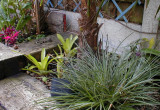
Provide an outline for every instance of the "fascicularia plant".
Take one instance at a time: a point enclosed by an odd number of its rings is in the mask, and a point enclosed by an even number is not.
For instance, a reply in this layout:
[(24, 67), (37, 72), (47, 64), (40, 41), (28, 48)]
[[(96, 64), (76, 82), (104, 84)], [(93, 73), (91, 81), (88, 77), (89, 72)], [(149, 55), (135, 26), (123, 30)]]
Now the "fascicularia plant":
[(14, 45), (16, 41), (19, 34), (19, 30), (18, 32), (14, 27), (8, 26), (10, 27), (5, 28), (4, 27), (0, 33), (0, 37), (5, 40), (5, 44), (10, 45)]
[[(82, 57), (76, 60), (71, 62), (69, 66), (68, 65), (64, 67), (65, 74), (64, 75), (65, 78), (70, 81), (70, 84), (64, 84), (64, 88), (70, 89), (75, 93), (71, 94), (64, 94), (60, 96), (56, 97), (52, 97), (48, 99), (42, 100), (46, 102), (51, 102), (46, 106), (53, 109), (57, 107), (65, 110), (135, 110), (135, 106), (136, 107), (143, 105), (155, 106), (160, 104), (157, 100), (152, 97), (152, 94), (158, 93), (159, 87), (158, 83), (154, 81), (160, 81), (159, 79), (154, 79), (153, 77), (160, 74), (160, 70), (159, 69), (160, 65), (156, 65), (141, 56), (135, 56), (137, 55), (130, 52), (117, 57), (117, 54), (113, 53), (110, 53), (106, 51), (101, 51), (101, 54), (95, 55), (90, 48), (86, 47), (86, 48), (81, 50), (82, 52)], [(55, 101), (59, 102), (61, 103), (55, 103)]]

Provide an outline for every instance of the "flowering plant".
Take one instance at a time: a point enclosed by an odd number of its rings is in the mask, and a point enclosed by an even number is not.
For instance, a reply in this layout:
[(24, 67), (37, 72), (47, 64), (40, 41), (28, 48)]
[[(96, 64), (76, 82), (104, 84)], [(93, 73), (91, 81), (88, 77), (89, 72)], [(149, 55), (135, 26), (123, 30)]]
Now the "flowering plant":
[(5, 44), (6, 42), (8, 46), (8, 43), (10, 45), (14, 45), (16, 41), (19, 34), (19, 31), (18, 31), (13, 27), (10, 26), (5, 29), (4, 27), (0, 33), (0, 37), (3, 39), (5, 39)]

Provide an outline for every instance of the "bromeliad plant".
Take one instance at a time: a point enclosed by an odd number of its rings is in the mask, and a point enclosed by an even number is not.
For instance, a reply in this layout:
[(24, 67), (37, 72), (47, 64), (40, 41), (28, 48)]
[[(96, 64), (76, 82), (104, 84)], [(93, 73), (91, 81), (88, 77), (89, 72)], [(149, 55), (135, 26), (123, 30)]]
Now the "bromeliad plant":
[[(59, 55), (54, 49), (54, 53), (56, 54), (56, 57), (54, 57), (52, 56), (55, 61), (56, 61), (57, 65), (57, 74), (58, 78), (62, 78), (63, 76), (64, 71), (63, 71), (62, 67), (69, 57), (70, 58), (71, 58), (75, 56), (77, 52), (77, 47), (73, 48), (73, 46), (75, 42), (78, 38), (78, 36), (76, 36), (73, 38), (72, 34), (68, 39), (67, 37), (65, 41), (64, 38), (59, 34), (57, 34), (57, 38), (59, 39), (62, 44), (62, 48), (59, 44), (58, 46), (60, 53)], [(63, 47), (64, 52), (63, 54), (62, 49)]]
[(18, 32), (14, 27), (8, 26), (10, 27), (5, 28), (7, 29), (2, 28), (2, 31), (0, 33), (0, 37), (3, 39), (5, 39), (5, 43), (8, 45), (12, 45), (12, 47), (15, 43), (19, 34), (19, 30)]
[[(58, 107), (63, 110), (102, 110), (136, 110), (134, 106), (147, 105), (152, 106), (160, 104), (157, 100), (152, 97), (152, 94), (158, 94), (159, 86), (155, 81), (160, 81), (160, 79), (154, 79), (153, 77), (160, 74), (160, 68), (159, 70), (160, 65), (155, 65), (150, 62), (143, 57), (137, 56), (129, 52), (125, 54), (122, 54), (120, 58), (117, 58), (117, 55), (113, 53), (109, 53), (106, 51), (102, 51), (101, 54), (95, 55), (90, 48), (86, 47), (80, 51), (82, 52), (82, 57), (73, 62), (72, 58), (70, 65), (64, 65), (64, 69), (65, 73), (64, 75), (65, 79), (69, 80), (70, 84), (64, 84), (62, 88), (71, 89), (74, 94), (60, 93), (59, 92), (60, 96), (48, 98), (42, 101), (49, 101), (49, 103), (54, 102), (51, 104), (49, 104), (46, 106), (53, 109)], [(61, 103), (55, 103), (55, 101), (59, 102)]]
[[(73, 45), (74, 45), (75, 41), (78, 39), (78, 36), (76, 36), (73, 38), (73, 35), (70, 35), (70, 37), (69, 38), (66, 38), (66, 40), (64, 40), (64, 38), (60, 34), (57, 34), (57, 37), (59, 39), (62, 44), (62, 47), (64, 51), (64, 55), (65, 55), (65, 57), (72, 57), (75, 56), (75, 54), (77, 53), (77, 47), (73, 48)], [(72, 48), (73, 48), (73, 49)]]
[(56, 56), (54, 59), (56, 61), (57, 65), (57, 76), (58, 78), (62, 78), (63, 76), (63, 71), (62, 67), (64, 63), (64, 54), (62, 53), (62, 49), (59, 44), (58, 46), (60, 53), (59, 55), (54, 49), (54, 54), (55, 52)]
[[(30, 71), (37, 74), (41, 76), (43, 75), (47, 75), (48, 73), (52, 73), (53, 71), (52, 70), (48, 70), (48, 65), (55, 59), (50, 59), (50, 57), (48, 54), (46, 57), (46, 52), (45, 48), (42, 48), (41, 55), (41, 62), (37, 61), (33, 56), (29, 54), (30, 55), (25, 55), (25, 57), (26, 57), (35, 65), (32, 65), (26, 68), (21, 69), (24, 70)], [(37, 69), (39, 70), (34, 70)]]

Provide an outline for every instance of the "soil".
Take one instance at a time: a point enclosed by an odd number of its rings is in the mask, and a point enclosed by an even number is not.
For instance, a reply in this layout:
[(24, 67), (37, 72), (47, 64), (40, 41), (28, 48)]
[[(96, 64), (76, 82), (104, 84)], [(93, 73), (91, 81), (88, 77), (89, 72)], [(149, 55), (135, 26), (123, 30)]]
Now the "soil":
[[(32, 77), (34, 77), (45, 85), (48, 90), (51, 90), (51, 84), (52, 78), (57, 77), (55, 74), (51, 73), (50, 73), (47, 75), (41, 76), (35, 73), (34, 73), (27, 71), (25, 72)], [(47, 79), (45, 82), (41, 79), (44, 77), (48, 78)], [(0, 108), (0, 110), (1, 110), (1, 109)]]

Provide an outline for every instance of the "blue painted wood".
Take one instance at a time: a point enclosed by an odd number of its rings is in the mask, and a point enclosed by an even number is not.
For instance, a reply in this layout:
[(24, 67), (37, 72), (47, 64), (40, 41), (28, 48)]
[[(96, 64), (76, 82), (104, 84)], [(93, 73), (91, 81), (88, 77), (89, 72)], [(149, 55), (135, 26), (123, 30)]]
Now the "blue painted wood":
[(136, 3), (136, 0), (135, 2), (131, 4), (128, 8), (119, 15), (116, 19), (117, 21), (119, 19), (127, 13)]
[(57, 6), (61, 6), (63, 9), (64, 7), (62, 3), (63, 0), (58, 0), (58, 2)]
[[(112, 1), (120, 13), (121, 15), (122, 11), (115, 0), (112, 0)], [(126, 21), (124, 22), (128, 22), (127, 18), (124, 16), (123, 15), (123, 19)]]
[[(112, 1), (120, 13), (120, 15), (115, 19), (118, 20), (119, 20), (122, 16), (125, 21), (125, 22), (129, 22), (128, 21), (124, 15), (136, 4), (136, 1), (129, 6), (126, 10), (122, 12), (122, 11), (115, 0), (112, 0)], [(141, 3), (141, 1), (139, 0), (138, 1), (139, 6)]]
[[(102, 5), (102, 9), (103, 7), (107, 2), (109, 0), (105, 0)], [(104, 18), (102, 13), (100, 12), (99, 11), (99, 16), (102, 18)], [(97, 7), (97, 12), (99, 8), (100, 7)]]
[(81, 10), (79, 6), (81, 5), (81, 1), (80, 0), (78, 4), (75, 0), (74, 1), (74, 2), (76, 5), (76, 6), (73, 11), (75, 12), (79, 7), (79, 10)]
[(138, 0), (138, 4), (140, 5), (141, 4), (141, 0)]
[(105, 0), (102, 5), (102, 7), (106, 4), (108, 0)]
[[(125, 11), (122, 11), (115, 0), (112, 0), (112, 1), (120, 13), (120, 15), (115, 19), (118, 20), (119, 20), (122, 16), (125, 22), (128, 22), (127, 18), (124, 16), (136, 3), (136, 1), (129, 6)], [(75, 0), (73, 0), (76, 5), (76, 6), (73, 11), (75, 12), (78, 8), (80, 11), (81, 0), (80, 0), (78, 4)], [(61, 6), (63, 9), (64, 7), (62, 3), (63, 0), (58, 0), (58, 2), (57, 6)], [(50, 4), (52, 8), (54, 7), (51, 1), (52, 0), (48, 0), (47, 3), (48, 6)], [(107, 2), (109, 0), (105, 0), (103, 4), (102, 5), (102, 9), (103, 7)], [(102, 19), (103, 18), (103, 14), (100, 12), (99, 11), (99, 15)], [(138, 0), (138, 4), (140, 5), (141, 4), (141, 0)], [(97, 7), (97, 11), (99, 8), (100, 7)]]
[(51, 1), (52, 0), (48, 0), (47, 3), (48, 6), (50, 4), (52, 8), (54, 7)]

